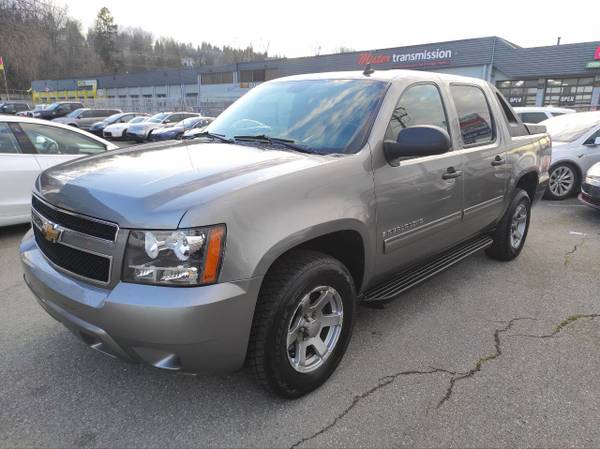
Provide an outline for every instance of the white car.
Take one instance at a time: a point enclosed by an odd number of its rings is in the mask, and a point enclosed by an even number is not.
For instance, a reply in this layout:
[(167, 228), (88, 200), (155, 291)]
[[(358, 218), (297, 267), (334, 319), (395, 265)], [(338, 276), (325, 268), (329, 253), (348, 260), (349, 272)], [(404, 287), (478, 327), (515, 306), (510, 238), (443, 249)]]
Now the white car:
[(549, 184), (546, 193), (547, 198), (557, 200), (565, 199), (579, 191), (583, 176), (591, 166), (600, 161), (600, 111), (564, 115), (546, 120), (539, 124), (545, 126), (552, 139), (552, 153)]
[(86, 132), (69, 126), (32, 118), (12, 116), (1, 116), (0, 121), (0, 226), (24, 223), (30, 221), (30, 204), (32, 187), (39, 173), (46, 168), (80, 157), (118, 148), (116, 145)]
[(115, 139), (113, 140), (125, 139), (127, 130), (131, 124), (141, 123), (149, 119), (149, 116), (140, 116), (134, 118), (128, 122), (122, 123), (117, 123), (106, 126), (103, 131), (103, 137), (107, 139)]
[(582, 203), (593, 208), (600, 210), (600, 162), (595, 164), (588, 170), (583, 182), (579, 199)]
[(536, 124), (553, 117), (577, 112), (573, 109), (545, 106), (547, 107), (514, 107), (514, 109), (524, 123), (531, 123)]

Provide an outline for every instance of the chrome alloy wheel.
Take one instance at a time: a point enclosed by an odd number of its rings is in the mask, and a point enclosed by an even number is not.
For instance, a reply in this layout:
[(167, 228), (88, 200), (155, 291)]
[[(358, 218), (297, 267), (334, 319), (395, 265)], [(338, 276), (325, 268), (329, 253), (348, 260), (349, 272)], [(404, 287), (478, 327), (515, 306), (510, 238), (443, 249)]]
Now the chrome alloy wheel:
[(565, 196), (570, 193), (573, 187), (575, 180), (575, 175), (572, 169), (568, 166), (564, 165), (560, 165), (552, 171), (550, 175), (549, 186), (550, 191), (557, 197), (561, 197)]
[(521, 245), (527, 228), (528, 212), (527, 206), (525, 204), (521, 203), (516, 209), (513, 215), (510, 230), (511, 228), (510, 242), (513, 249), (517, 250)]
[(327, 360), (334, 350), (342, 331), (343, 317), (343, 301), (337, 290), (329, 286), (320, 286), (315, 288), (303, 297), (292, 316), (288, 329), (287, 346), (288, 359), (292, 367), (298, 372), (305, 373), (316, 370)]

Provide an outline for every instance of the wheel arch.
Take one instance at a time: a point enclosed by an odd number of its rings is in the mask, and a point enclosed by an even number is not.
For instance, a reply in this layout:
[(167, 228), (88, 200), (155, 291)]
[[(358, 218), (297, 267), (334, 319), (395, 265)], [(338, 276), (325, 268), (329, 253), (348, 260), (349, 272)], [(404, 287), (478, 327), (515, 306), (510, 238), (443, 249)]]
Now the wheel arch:
[(561, 159), (559, 160), (551, 163), (549, 170), (550, 174), (554, 168), (558, 165), (568, 165), (574, 168), (578, 177), (580, 181), (581, 180), (583, 175), (581, 168), (577, 163), (569, 159)]
[(277, 243), (266, 252), (257, 265), (254, 275), (266, 275), (276, 262), (296, 250), (303, 249), (308, 249), (321, 252), (335, 258), (345, 265), (353, 278), (357, 292), (361, 289), (369, 272), (370, 266), (367, 256), (368, 234), (362, 224), (353, 220), (343, 220), (339, 222), (327, 223), (295, 233), (284, 240)]
[(532, 169), (520, 174), (517, 178), (517, 181), (514, 188), (520, 188), (524, 190), (528, 195), (532, 203), (533, 203), (535, 197), (539, 182), (539, 175), (537, 171)]

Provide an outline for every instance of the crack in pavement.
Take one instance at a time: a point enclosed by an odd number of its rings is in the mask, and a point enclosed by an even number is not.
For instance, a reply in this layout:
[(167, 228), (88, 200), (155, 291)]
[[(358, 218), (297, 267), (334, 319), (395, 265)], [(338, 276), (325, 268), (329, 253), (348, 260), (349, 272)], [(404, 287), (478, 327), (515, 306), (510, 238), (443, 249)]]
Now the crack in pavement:
[(456, 382), (472, 377), (481, 370), (484, 364), (497, 358), (502, 355), (501, 343), (500, 338), (500, 334), (507, 332), (511, 329), (515, 322), (526, 320), (535, 320), (535, 318), (527, 317), (517, 317), (508, 321), (505, 327), (496, 329), (494, 333), (494, 353), (484, 356), (477, 360), (474, 367), (468, 371), (454, 376), (450, 379), (450, 383), (445, 394), (438, 403), (436, 408), (440, 408), (443, 404), (451, 398)]
[(569, 326), (579, 319), (583, 319), (587, 318), (592, 320), (596, 318), (600, 317), (600, 314), (576, 314), (569, 317), (559, 323), (554, 329), (551, 333), (547, 334), (540, 335), (528, 334), (515, 334), (511, 337), (519, 337), (538, 338), (543, 339), (550, 338), (554, 338), (565, 328)]
[[(440, 373), (451, 375), (450, 383), (444, 395), (435, 408), (438, 409), (451, 398), (456, 384), (459, 381), (470, 378), (482, 370), (483, 366), (488, 362), (496, 359), (502, 355), (502, 344), (500, 336), (510, 330), (517, 321), (530, 320), (536, 321), (538, 319), (531, 317), (517, 317), (507, 321), (499, 321), (507, 324), (504, 327), (498, 328), (494, 331), (494, 352), (482, 357), (476, 361), (474, 367), (467, 372), (453, 371), (445, 369), (432, 367), (429, 371), (412, 370), (404, 371), (382, 377), (375, 386), (364, 392), (354, 397), (351, 403), (328, 424), (316, 432), (309, 436), (301, 439), (292, 445), (290, 449), (296, 448), (304, 443), (313, 439), (325, 433), (332, 428), (342, 419), (351, 412), (360, 401), (367, 398), (377, 391), (393, 382), (398, 378), (402, 376), (423, 375), (428, 375)], [(570, 316), (559, 323), (550, 334), (540, 335), (517, 334), (511, 335), (515, 337), (519, 336), (523, 337), (542, 338), (553, 338), (565, 328), (580, 319), (594, 319), (600, 317), (600, 314), (579, 314)]]
[(573, 249), (565, 254), (564, 257), (564, 266), (568, 266), (578, 249), (584, 246), (586, 238), (585, 234), (579, 243), (574, 245)]
[(427, 375), (441, 373), (447, 374), (455, 376), (457, 372), (439, 368), (432, 368), (427, 371), (412, 370), (404, 371), (382, 377), (374, 387), (354, 397), (350, 405), (334, 418), (334, 420), (313, 434), (298, 441), (289, 448), (293, 449), (314, 438), (326, 432), (333, 427), (342, 419), (362, 400), (368, 397), (380, 389), (390, 384), (398, 378), (402, 376), (423, 375)]

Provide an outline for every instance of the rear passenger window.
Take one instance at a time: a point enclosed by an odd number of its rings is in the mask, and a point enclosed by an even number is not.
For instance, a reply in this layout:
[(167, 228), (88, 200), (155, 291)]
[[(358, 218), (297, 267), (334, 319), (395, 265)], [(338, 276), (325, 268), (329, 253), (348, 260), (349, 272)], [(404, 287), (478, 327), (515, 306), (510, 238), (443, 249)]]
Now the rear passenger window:
[(494, 131), (492, 117), (488, 103), (482, 90), (476, 86), (456, 85), (451, 85), (451, 90), (458, 116), (461, 133), (463, 142), (466, 146), (481, 145), (494, 141)]
[(413, 126), (424, 125), (430, 125), (437, 126), (449, 132), (445, 111), (440, 94), (436, 86), (431, 84), (421, 84), (408, 87), (402, 94), (395, 108), (391, 119), (385, 134), (385, 139), (396, 141), (400, 130)]

